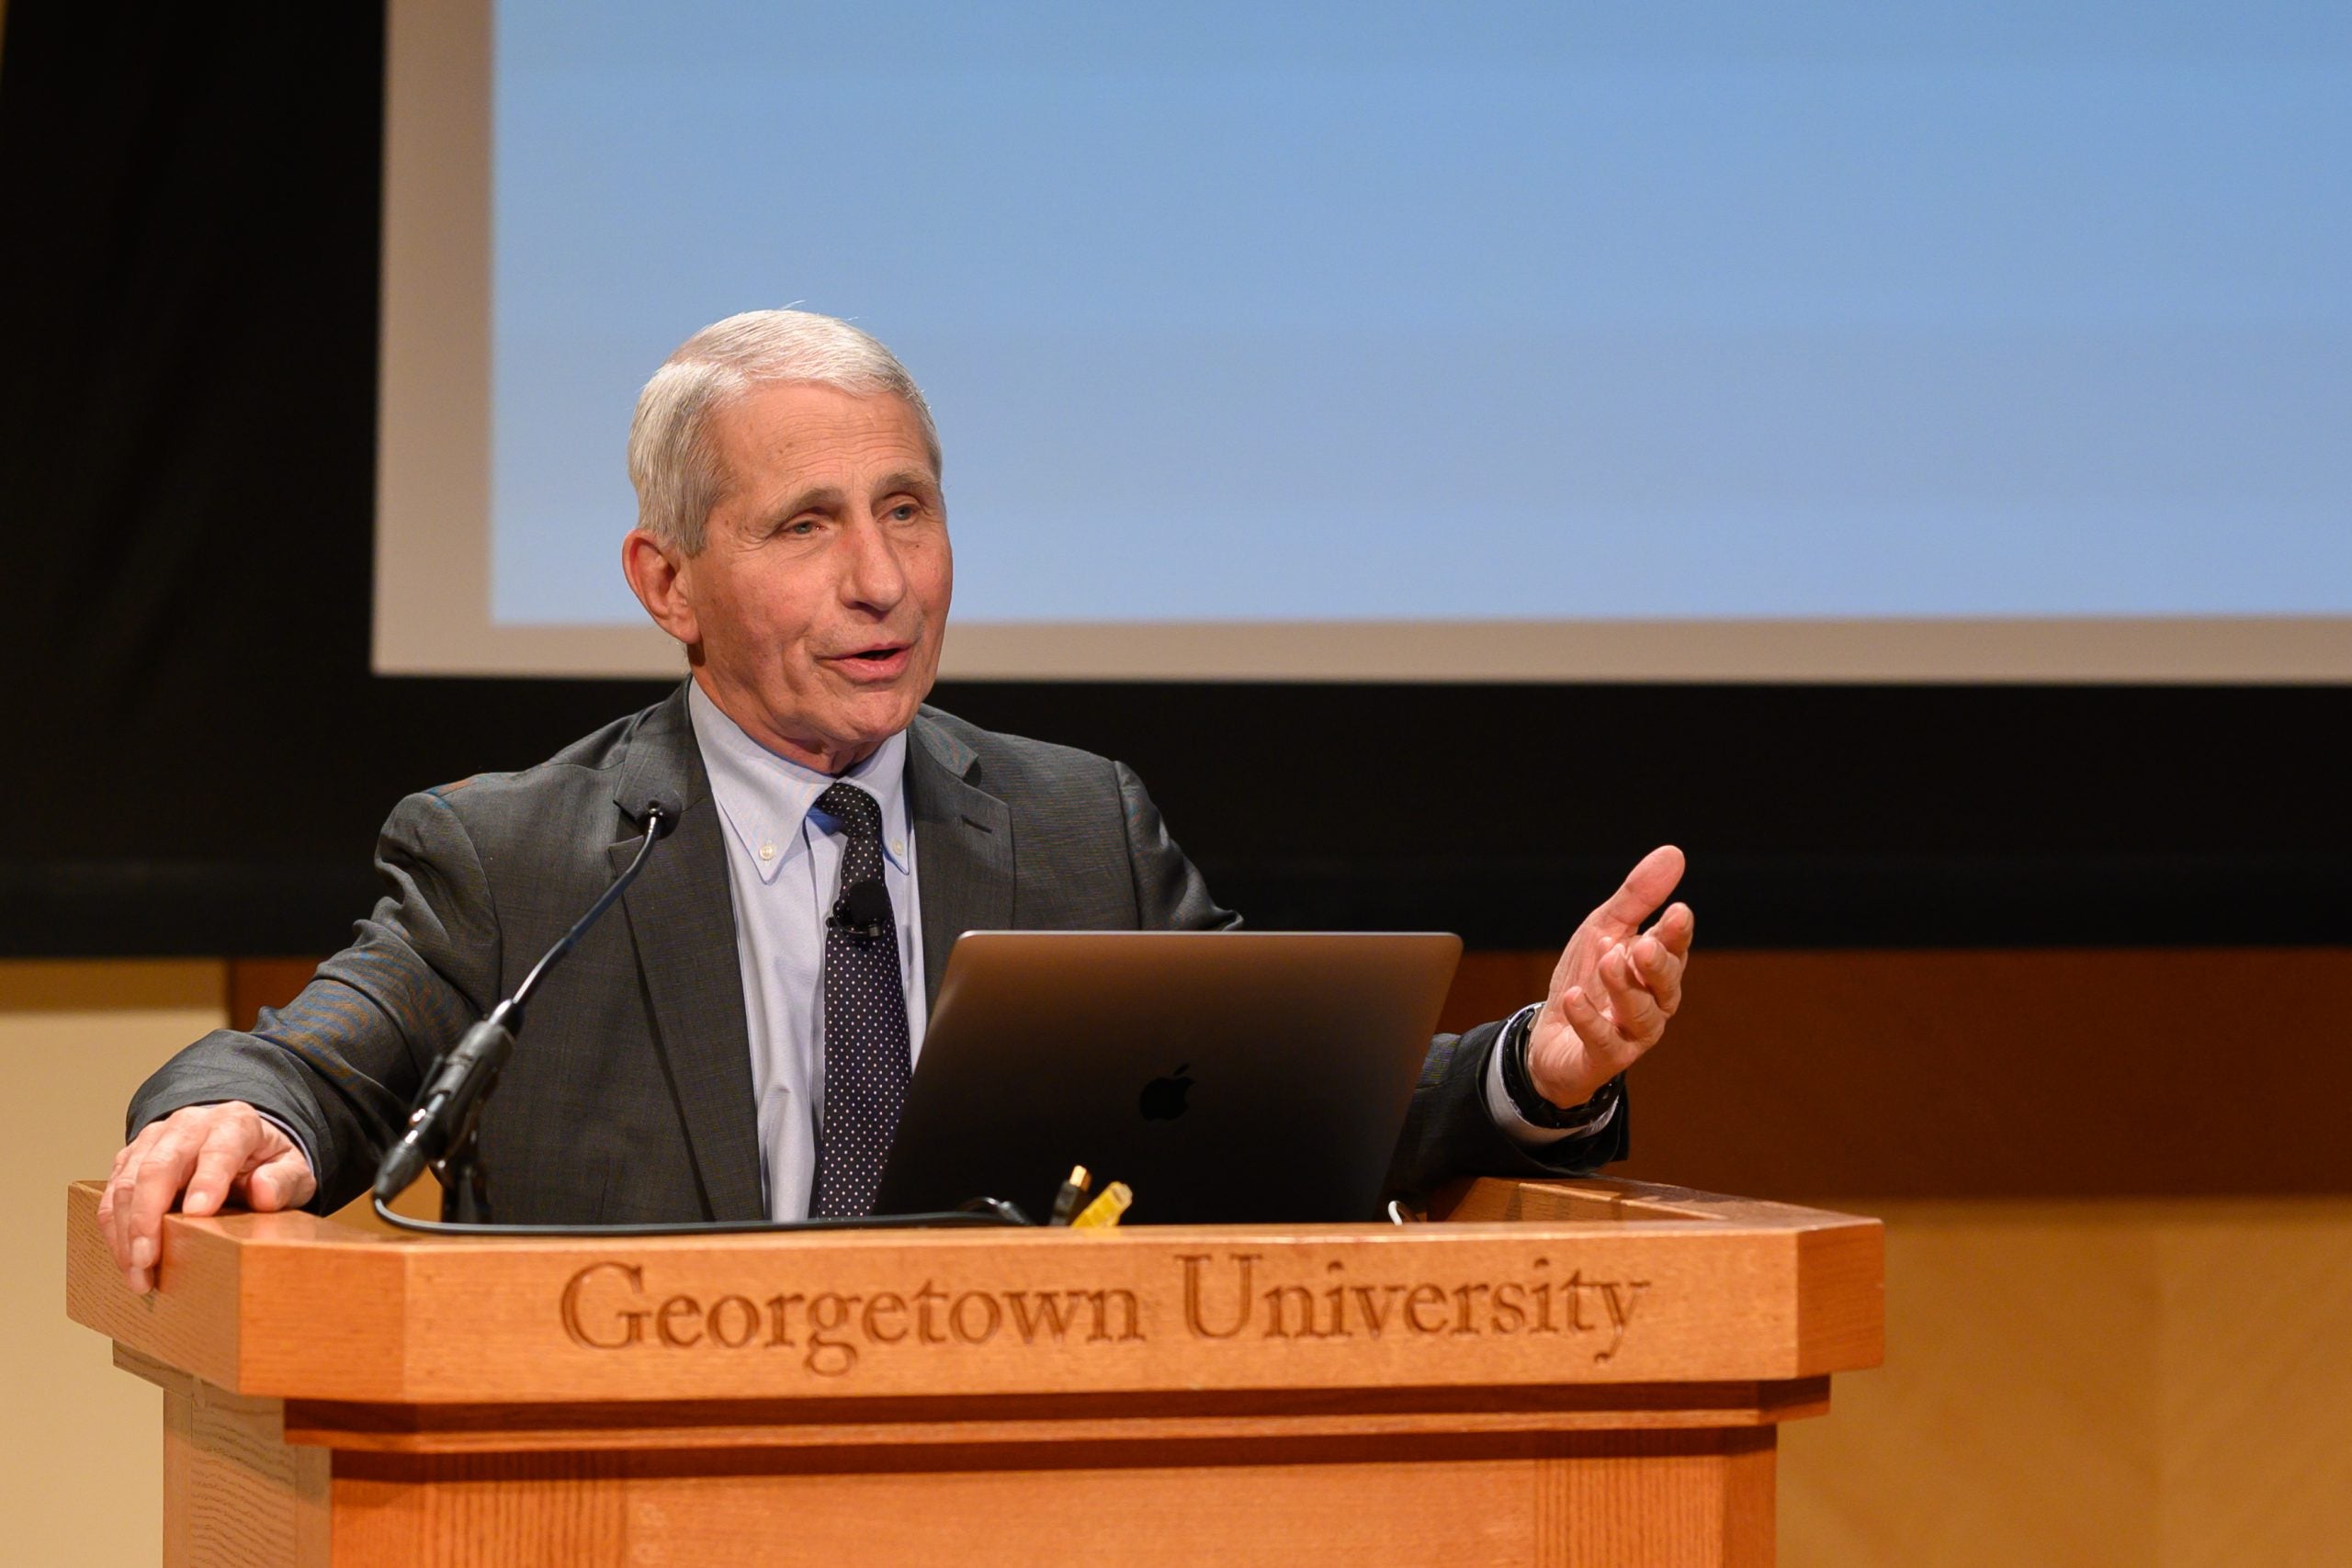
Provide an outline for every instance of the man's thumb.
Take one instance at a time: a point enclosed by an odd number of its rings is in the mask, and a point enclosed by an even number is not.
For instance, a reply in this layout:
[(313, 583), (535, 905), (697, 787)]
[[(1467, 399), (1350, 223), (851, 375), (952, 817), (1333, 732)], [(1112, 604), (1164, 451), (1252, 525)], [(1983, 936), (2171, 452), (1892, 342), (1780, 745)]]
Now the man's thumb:
[(248, 1205), (254, 1212), (272, 1212), (290, 1207), (307, 1199), (310, 1182), (308, 1168), (298, 1151), (280, 1156), (256, 1168), (247, 1181)]

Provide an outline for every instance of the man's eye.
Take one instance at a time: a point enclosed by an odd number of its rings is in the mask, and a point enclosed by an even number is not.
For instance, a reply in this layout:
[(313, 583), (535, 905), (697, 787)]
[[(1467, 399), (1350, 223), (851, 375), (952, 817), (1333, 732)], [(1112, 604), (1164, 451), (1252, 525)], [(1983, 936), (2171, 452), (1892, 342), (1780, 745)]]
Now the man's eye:
[(781, 536), (804, 537), (811, 536), (818, 531), (819, 524), (815, 519), (798, 518), (785, 523), (776, 531)]
[(915, 520), (920, 514), (920, 508), (916, 503), (910, 502), (899, 503), (889, 510), (889, 514), (895, 521), (907, 522)]

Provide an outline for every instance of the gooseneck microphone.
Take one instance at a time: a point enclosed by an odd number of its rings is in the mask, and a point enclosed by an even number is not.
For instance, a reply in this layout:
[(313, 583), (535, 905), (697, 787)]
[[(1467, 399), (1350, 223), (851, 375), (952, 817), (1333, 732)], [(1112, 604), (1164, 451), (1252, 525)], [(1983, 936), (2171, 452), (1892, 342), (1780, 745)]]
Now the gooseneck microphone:
[[(629, 864), (529, 972), (520, 986), (436, 1060), (413, 1109), (403, 1133), (382, 1157), (373, 1188), (377, 1200), (387, 1204), (413, 1181), (428, 1165), (446, 1160), (453, 1151), (469, 1152), (481, 1104), (493, 1089), (522, 1027), (528, 1000), (544, 977), (624, 893), (649, 860), (654, 843), (675, 826), (683, 806), (673, 795), (656, 794), (631, 813), (644, 823), (643, 839)], [(445, 1169), (444, 1218), (487, 1219), (484, 1202), (475, 1173)]]

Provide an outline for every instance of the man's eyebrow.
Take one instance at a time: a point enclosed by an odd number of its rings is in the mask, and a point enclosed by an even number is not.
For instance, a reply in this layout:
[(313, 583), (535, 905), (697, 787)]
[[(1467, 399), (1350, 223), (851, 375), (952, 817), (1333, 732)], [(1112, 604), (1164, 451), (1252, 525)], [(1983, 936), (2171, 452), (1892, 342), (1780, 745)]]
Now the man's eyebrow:
[(843, 503), (843, 493), (836, 487), (820, 486), (797, 493), (781, 504), (764, 509), (766, 515), (778, 518), (788, 518), (808, 511), (838, 511)]
[(878, 495), (905, 491), (931, 494), (936, 493), (940, 482), (929, 470), (899, 470), (885, 477), (876, 483), (875, 493)]

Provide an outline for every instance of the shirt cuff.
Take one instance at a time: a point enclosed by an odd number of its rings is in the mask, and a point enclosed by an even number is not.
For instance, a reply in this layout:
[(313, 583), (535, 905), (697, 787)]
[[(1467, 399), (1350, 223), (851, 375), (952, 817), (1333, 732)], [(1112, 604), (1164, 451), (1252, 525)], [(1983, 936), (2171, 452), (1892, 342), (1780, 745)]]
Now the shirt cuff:
[(1512, 1100), (1503, 1077), (1502, 1055), (1519, 1031), (1543, 1005), (1532, 1004), (1506, 1021), (1489, 1055), (1485, 1085), (1486, 1104), (1496, 1125), (1522, 1147), (1539, 1149), (1573, 1138), (1588, 1136), (1604, 1130), (1614, 1118), (1618, 1099), (1612, 1096), (1586, 1120), (1558, 1128), (1536, 1126), (1519, 1112)]

